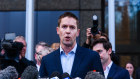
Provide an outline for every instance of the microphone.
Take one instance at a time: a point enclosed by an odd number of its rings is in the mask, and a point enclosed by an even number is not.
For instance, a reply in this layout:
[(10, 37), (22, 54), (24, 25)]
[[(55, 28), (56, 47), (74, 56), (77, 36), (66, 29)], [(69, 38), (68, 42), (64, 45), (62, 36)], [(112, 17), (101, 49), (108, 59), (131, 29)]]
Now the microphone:
[(72, 79), (68, 73), (66, 72), (62, 74), (62, 79)]
[(15, 67), (11, 66), (8, 66), (8, 67), (0, 71), (0, 78), (3, 79), (14, 79), (18, 78), (18, 72), (17, 72)]
[(51, 75), (50, 79), (60, 79), (60, 77), (61, 77), (59, 72), (55, 71), (51, 74)]
[(85, 79), (105, 79), (103, 75), (102, 76), (99, 72), (89, 71), (85, 77)]
[(38, 79), (38, 71), (36, 67), (32, 66), (28, 66), (28, 68), (27, 66), (21, 76), (21, 79)]

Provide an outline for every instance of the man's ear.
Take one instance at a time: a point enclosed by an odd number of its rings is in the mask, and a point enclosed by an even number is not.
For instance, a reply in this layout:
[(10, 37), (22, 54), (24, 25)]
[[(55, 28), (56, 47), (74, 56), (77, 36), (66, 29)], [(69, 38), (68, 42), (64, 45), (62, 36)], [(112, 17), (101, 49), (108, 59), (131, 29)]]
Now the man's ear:
[(112, 49), (110, 47), (108, 51), (109, 53), (110, 55), (112, 53)]
[(59, 33), (59, 27), (57, 25), (56, 29), (58, 35)]
[(77, 30), (77, 35), (76, 35), (78, 38), (80, 31), (80, 29)]

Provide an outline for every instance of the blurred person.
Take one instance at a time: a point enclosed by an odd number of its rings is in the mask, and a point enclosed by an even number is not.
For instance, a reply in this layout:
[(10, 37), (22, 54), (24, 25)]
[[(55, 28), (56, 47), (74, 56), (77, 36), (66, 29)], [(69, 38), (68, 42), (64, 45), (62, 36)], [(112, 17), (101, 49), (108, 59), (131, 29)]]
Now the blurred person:
[(125, 67), (128, 71), (130, 76), (130, 79), (133, 79), (134, 77), (133, 73), (134, 75), (134, 65), (130, 62), (128, 62), (128, 64), (127, 62)]
[(61, 74), (66, 72), (73, 78), (79, 77), (83, 79), (88, 71), (96, 70), (103, 73), (103, 71), (100, 59), (98, 53), (89, 49), (85, 48), (79, 46), (76, 41), (76, 37), (78, 37), (80, 32), (78, 19), (73, 13), (69, 12), (66, 12), (60, 16), (58, 20), (58, 27), (56, 27), (57, 31), (58, 36), (59, 34), (60, 40), (60, 48), (53, 52), (42, 58), (40, 70), (40, 76), (42, 77), (46, 76), (50, 77), (51, 75), (54, 71), (58, 71)]
[(0, 79), (17, 79), (18, 78), (18, 74), (15, 67), (11, 66), (8, 66), (8, 67), (2, 70), (0, 70)]
[[(107, 39), (105, 40), (109, 41), (108, 35), (107, 34), (100, 31), (99, 30), (99, 34), (97, 34), (93, 35), (91, 32), (91, 28), (87, 28), (86, 31), (86, 41), (83, 45), (83, 47), (88, 48), (90, 48), (93, 41), (97, 39), (102, 38)], [(91, 49), (92, 49), (92, 48), (91, 47)]]
[(17, 36), (14, 40), (14, 42), (19, 42), (23, 43), (23, 47), (21, 52), (20, 55), (21, 59), (23, 57), (25, 57), (27, 45), (24, 37), (22, 36)]
[(137, 70), (136, 68), (136, 72), (135, 79), (140, 79), (140, 66)]
[(51, 47), (49, 47), (47, 43), (43, 42), (39, 42), (36, 46), (35, 48), (36, 50), (35, 56), (36, 64), (38, 71), (39, 71), (41, 63), (42, 57), (54, 51)]
[(54, 43), (51, 45), (51, 49), (52, 47), (55, 51), (56, 50), (60, 47), (60, 43)]
[(98, 52), (100, 56), (101, 62), (103, 67), (105, 78), (107, 79), (111, 78), (109, 79), (130, 79), (130, 78), (129, 74), (127, 70), (117, 65), (111, 60), (112, 46), (110, 42), (103, 38), (99, 38), (101, 39), (98, 39), (94, 41), (92, 46), (93, 48), (92, 47), (93, 50)]
[(27, 66), (31, 65), (36, 67), (35, 63), (34, 62), (29, 60), (26, 58), (25, 57), (26, 52), (27, 44), (24, 37), (22, 36), (16, 36), (16, 39), (15, 37), (14, 42), (19, 42), (23, 44), (23, 47), (20, 53), (19, 58), (19, 66), (23, 66), (22, 67), (18, 67), (18, 69), (19, 77), (20, 77), (22, 73)]

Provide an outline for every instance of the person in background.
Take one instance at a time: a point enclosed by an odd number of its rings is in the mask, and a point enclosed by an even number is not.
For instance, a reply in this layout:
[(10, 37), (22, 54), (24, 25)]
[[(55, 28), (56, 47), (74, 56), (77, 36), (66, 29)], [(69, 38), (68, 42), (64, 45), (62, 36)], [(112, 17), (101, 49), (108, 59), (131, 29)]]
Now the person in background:
[(126, 68), (128, 70), (130, 77), (130, 79), (133, 79), (134, 77), (134, 65), (130, 62), (126, 63), (125, 69)]
[(50, 46), (46, 43), (44, 42), (40, 42), (36, 45), (35, 49), (36, 51), (35, 56), (36, 64), (38, 71), (39, 71), (41, 63), (42, 57), (54, 51), (51, 47), (48, 47)]
[(58, 27), (56, 28), (57, 30), (57, 34), (59, 35), (60, 39), (60, 48), (53, 52), (42, 58), (41, 65), (39, 73), (40, 73), (40, 77), (44, 77), (45, 76), (50, 77), (52, 73), (56, 71), (60, 73), (60, 74), (67, 73), (73, 78), (79, 77), (83, 79), (88, 71), (96, 70), (97, 71), (101, 72), (103, 75), (103, 71), (101, 63), (99, 54), (96, 52), (86, 48), (81, 47), (77, 44), (76, 39), (79, 35), (80, 30), (78, 25), (79, 25), (78, 19), (73, 13), (69, 12), (66, 12), (60, 16), (58, 20)]
[(135, 79), (140, 79), (140, 66), (137, 70), (136, 68), (136, 72)]
[(111, 60), (112, 46), (110, 42), (103, 38), (102, 38), (95, 40), (92, 45), (92, 48), (93, 50), (98, 52), (100, 56), (101, 61), (104, 72), (105, 78), (108, 79), (130, 79), (130, 78), (129, 74), (127, 70), (117, 65)]
[(99, 31), (99, 34), (93, 35), (91, 32), (91, 28), (87, 28), (86, 31), (86, 37), (87, 35), (86, 41), (82, 46), (86, 48), (88, 48), (92, 49), (91, 46), (92, 42), (97, 39), (102, 38), (107, 39), (105, 40), (109, 41), (108, 35), (105, 33), (101, 33), (103, 32)]
[(19, 58), (19, 66), (23, 66), (22, 67), (18, 67), (18, 70), (17, 70), (19, 74), (19, 78), (20, 77), (22, 73), (27, 66), (31, 65), (36, 67), (35, 63), (34, 62), (29, 60), (26, 58), (25, 57), (27, 45), (24, 37), (22, 36), (16, 36), (16, 39), (15, 37), (14, 42), (19, 42), (23, 44), (23, 47), (20, 53)]
[(55, 51), (56, 50), (60, 47), (60, 43), (54, 43), (51, 45), (51, 49), (52, 47)]

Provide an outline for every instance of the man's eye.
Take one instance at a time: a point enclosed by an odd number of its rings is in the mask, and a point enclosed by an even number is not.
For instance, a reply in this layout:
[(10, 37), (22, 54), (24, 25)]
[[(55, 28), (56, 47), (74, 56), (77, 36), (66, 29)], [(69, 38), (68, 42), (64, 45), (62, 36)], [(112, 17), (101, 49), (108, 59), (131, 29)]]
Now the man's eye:
[(65, 25), (63, 25), (62, 28), (67, 28), (67, 26)]
[(101, 54), (102, 50), (100, 50), (96, 51), (100, 54)]
[(75, 29), (75, 27), (74, 26), (70, 26), (70, 29)]

